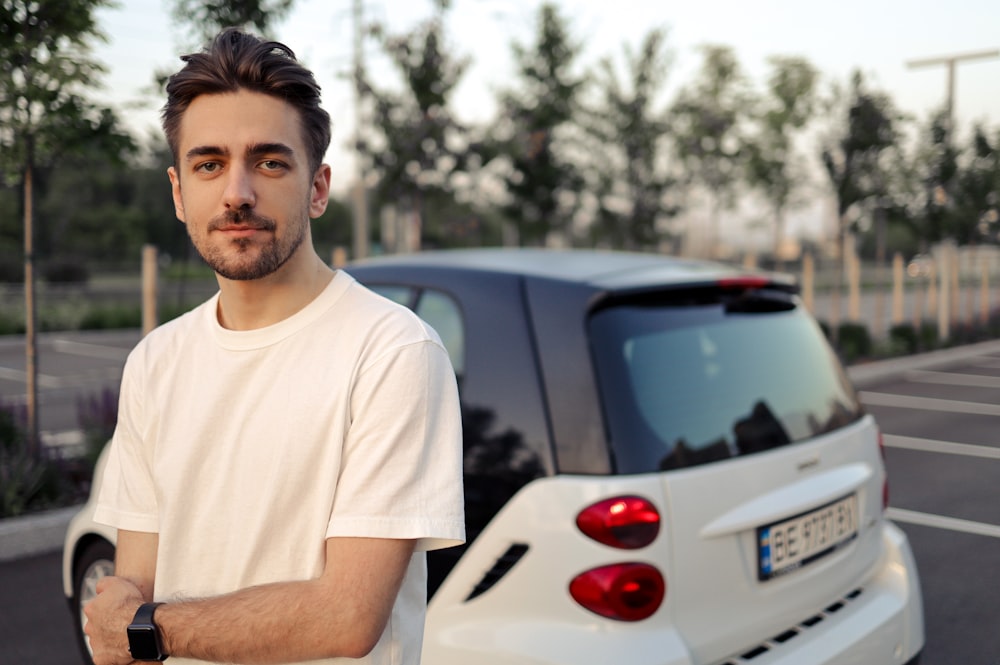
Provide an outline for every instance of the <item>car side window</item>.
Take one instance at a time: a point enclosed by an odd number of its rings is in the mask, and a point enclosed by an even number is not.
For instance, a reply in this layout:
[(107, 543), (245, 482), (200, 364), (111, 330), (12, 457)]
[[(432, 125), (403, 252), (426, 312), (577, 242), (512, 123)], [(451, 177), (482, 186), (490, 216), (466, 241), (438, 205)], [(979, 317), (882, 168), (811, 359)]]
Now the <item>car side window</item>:
[(465, 365), (465, 334), (461, 311), (454, 299), (440, 292), (429, 290), (422, 293), (415, 309), (416, 314), (437, 331), (448, 354), (457, 376), (461, 377), (464, 373)]

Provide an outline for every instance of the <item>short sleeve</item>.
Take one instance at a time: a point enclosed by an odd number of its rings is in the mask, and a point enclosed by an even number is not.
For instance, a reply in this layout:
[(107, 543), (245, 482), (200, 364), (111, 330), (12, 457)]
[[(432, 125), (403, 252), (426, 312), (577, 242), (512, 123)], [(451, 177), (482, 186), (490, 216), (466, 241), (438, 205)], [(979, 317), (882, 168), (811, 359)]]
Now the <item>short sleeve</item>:
[(126, 363), (121, 386), (117, 424), (108, 450), (94, 519), (99, 523), (125, 530), (148, 532), (158, 532), (158, 513), (151, 467), (151, 451), (142, 436), (142, 407), (141, 382), (136, 378), (140, 373), (137, 353), (133, 352)]
[(328, 537), (342, 536), (416, 539), (418, 551), (460, 545), (465, 539), (462, 475), (462, 442), (460, 409), (454, 372), (443, 347), (435, 339), (421, 339), (388, 350), (361, 369), (351, 395), (351, 423), (344, 444), (339, 480), (327, 533)]

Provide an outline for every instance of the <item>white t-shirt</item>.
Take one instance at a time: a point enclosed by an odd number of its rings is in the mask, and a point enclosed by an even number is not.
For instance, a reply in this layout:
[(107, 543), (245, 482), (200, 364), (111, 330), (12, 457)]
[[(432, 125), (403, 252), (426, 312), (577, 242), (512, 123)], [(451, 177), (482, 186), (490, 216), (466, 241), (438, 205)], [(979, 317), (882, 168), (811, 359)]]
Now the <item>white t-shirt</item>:
[[(95, 519), (116, 528), (160, 534), (154, 592), (157, 600), (209, 597), (260, 584), (317, 578), (324, 568), (325, 538), (339, 536), (417, 539), (417, 549), (381, 641), (367, 658), (352, 663), (407, 665), (419, 662), (426, 600), (426, 550), (455, 545), (464, 541), (460, 415), (454, 373), (438, 335), (411, 312), (369, 291), (339, 271), (321, 295), (292, 317), (263, 329), (236, 332), (222, 328), (217, 319), (218, 295), (189, 313), (152, 331), (130, 354), (123, 374), (118, 423), (111, 445)], [(177, 665), (199, 661), (171, 658)]]

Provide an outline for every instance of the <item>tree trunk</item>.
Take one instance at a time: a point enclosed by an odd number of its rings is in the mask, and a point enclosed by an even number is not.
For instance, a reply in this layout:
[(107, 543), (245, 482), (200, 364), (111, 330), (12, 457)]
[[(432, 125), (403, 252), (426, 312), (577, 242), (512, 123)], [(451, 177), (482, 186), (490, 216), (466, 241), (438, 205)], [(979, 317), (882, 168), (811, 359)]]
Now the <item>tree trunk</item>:
[(41, 455), (41, 445), (39, 440), (37, 370), (37, 343), (35, 297), (35, 281), (33, 215), (33, 161), (29, 158), (24, 177), (24, 265), (26, 386), (27, 426), (28, 448), (35, 457)]

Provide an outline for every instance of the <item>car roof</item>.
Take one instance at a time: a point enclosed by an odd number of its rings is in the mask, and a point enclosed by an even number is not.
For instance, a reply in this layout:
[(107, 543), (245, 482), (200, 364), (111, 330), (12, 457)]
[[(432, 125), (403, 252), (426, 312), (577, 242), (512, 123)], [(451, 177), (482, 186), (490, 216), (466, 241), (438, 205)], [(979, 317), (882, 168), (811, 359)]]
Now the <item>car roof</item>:
[(475, 249), (439, 250), (366, 259), (352, 264), (348, 268), (365, 266), (446, 269), (484, 272), (533, 277), (586, 284), (604, 290), (624, 290), (653, 285), (686, 285), (703, 284), (746, 276), (766, 276), (776, 284), (791, 284), (788, 276), (749, 270), (712, 262), (646, 253), (575, 249), (508, 248), (479, 248)]

